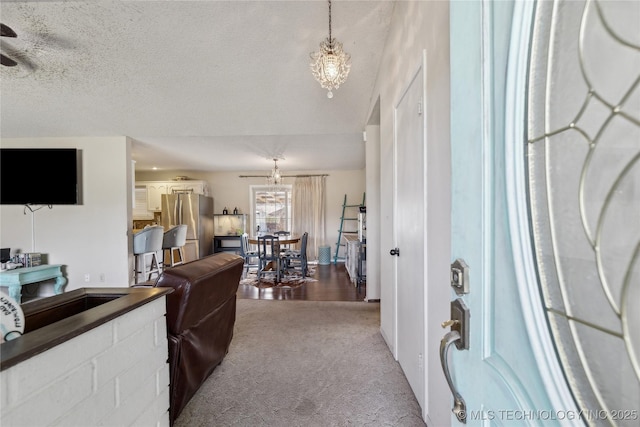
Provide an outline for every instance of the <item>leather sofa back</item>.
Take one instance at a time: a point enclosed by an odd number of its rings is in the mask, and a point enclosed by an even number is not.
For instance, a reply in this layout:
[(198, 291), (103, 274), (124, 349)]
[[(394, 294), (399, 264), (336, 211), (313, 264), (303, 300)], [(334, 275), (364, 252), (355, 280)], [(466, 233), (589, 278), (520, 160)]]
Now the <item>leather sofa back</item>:
[(219, 253), (188, 263), (164, 270), (155, 287), (170, 287), (175, 290), (167, 297), (167, 324), (169, 333), (177, 334), (197, 325), (212, 309), (230, 298), (235, 298), (243, 268), (238, 271), (238, 263), (243, 264), (243, 258), (231, 254)]
[(169, 344), (169, 357), (171, 381), (170, 418), (172, 424), (195, 393), (222, 360), (228, 351), (233, 334), (236, 310), (236, 294), (242, 274), (244, 261), (242, 257), (226, 253), (218, 253), (204, 258), (164, 270), (154, 286), (159, 287), (169, 287), (175, 290), (167, 296), (167, 329)]

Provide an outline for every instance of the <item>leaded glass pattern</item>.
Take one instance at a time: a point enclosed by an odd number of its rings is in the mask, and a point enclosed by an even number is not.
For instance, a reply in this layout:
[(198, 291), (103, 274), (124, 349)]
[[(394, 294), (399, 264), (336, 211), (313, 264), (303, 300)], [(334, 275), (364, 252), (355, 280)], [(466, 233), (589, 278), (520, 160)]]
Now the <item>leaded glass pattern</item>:
[(640, 410), (640, 3), (636, 1), (556, 1), (537, 2), (532, 38), (528, 88), (528, 146), (527, 159), (532, 235), (540, 285), (549, 322), (566, 377), (579, 406), (596, 416), (584, 417), (590, 425), (638, 425), (640, 415), (621, 417), (617, 410)]

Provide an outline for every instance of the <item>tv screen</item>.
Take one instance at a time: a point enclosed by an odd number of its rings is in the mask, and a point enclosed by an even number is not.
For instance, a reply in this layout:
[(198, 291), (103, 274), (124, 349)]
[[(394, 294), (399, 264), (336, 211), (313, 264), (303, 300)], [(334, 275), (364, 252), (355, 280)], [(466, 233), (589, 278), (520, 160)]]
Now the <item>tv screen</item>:
[(78, 173), (79, 169), (78, 149), (56, 148), (2, 148), (0, 152), (0, 204), (24, 205), (28, 204), (41, 205), (74, 205), (80, 202)]

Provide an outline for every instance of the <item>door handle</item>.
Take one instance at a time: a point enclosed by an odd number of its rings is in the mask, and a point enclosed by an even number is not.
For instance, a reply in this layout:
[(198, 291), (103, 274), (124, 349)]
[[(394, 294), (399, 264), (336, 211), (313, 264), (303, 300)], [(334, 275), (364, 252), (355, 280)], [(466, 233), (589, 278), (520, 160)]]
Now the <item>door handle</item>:
[(442, 368), (447, 382), (454, 398), (454, 405), (452, 410), (459, 422), (466, 424), (467, 414), (465, 402), (453, 383), (448, 362), (448, 350), (453, 343), (457, 349), (462, 350), (469, 348), (469, 323), (470, 315), (469, 310), (462, 299), (458, 298), (450, 303), (451, 319), (446, 321), (440, 325), (444, 328), (451, 327), (451, 330), (442, 338), (440, 346), (440, 359)]
[(440, 358), (443, 371), (447, 382), (454, 398), (454, 404), (452, 411), (458, 420), (460, 422), (466, 424), (466, 403), (455, 387), (451, 378), (448, 360), (448, 350), (452, 344), (460, 340), (461, 338), (460, 333), (456, 330), (451, 330), (442, 338), (440, 346)]
[(395, 256), (399, 256), (400, 253), (399, 248), (394, 248), (392, 249), (391, 249), (389, 253), (391, 254), (389, 255)]

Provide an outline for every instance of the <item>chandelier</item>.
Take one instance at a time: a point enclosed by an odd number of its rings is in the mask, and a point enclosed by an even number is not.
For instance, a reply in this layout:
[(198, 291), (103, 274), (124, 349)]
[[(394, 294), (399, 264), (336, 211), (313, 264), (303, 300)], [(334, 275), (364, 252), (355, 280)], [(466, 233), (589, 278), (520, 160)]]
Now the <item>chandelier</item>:
[(312, 61), (310, 67), (314, 78), (320, 83), (321, 87), (328, 90), (327, 97), (332, 98), (333, 96), (332, 89), (338, 89), (340, 85), (346, 81), (351, 66), (350, 61), (350, 55), (343, 51), (343, 45), (331, 36), (331, 0), (328, 1), (329, 9), (329, 36), (320, 43), (320, 50), (317, 52), (312, 52), (310, 55)]
[(278, 167), (277, 162), (277, 158), (273, 158), (274, 163), (274, 167), (271, 172), (271, 174), (268, 178), (268, 181), (270, 185), (277, 185), (281, 184), (282, 180), (282, 176)]

